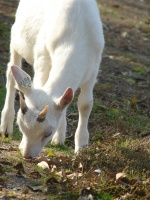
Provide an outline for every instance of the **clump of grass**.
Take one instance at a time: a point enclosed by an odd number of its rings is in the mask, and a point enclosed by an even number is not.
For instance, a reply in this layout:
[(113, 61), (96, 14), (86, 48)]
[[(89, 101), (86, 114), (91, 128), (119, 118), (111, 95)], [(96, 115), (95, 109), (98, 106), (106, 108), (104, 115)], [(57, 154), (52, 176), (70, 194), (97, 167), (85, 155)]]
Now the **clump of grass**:
[(134, 67), (133, 70), (138, 73), (140, 74), (144, 74), (144, 71), (141, 67), (137, 66), (139, 67)]
[(6, 138), (1, 136), (0, 137), (0, 142), (5, 143), (10, 143), (11, 141), (11, 137)]
[(70, 154), (71, 152), (70, 153), (71, 150), (68, 146), (59, 144), (58, 145), (54, 145), (49, 142), (46, 146), (47, 147), (55, 151), (58, 151), (62, 153), (62, 152), (66, 154)]
[(12, 137), (13, 140), (21, 141), (22, 135), (18, 127), (19, 126), (15, 126), (14, 124), (14, 129)]
[(5, 89), (4, 85), (0, 84), (0, 112), (2, 110), (5, 100), (6, 89)]
[(108, 193), (102, 192), (98, 192), (96, 196), (101, 199), (104, 200), (113, 200), (113, 197)]

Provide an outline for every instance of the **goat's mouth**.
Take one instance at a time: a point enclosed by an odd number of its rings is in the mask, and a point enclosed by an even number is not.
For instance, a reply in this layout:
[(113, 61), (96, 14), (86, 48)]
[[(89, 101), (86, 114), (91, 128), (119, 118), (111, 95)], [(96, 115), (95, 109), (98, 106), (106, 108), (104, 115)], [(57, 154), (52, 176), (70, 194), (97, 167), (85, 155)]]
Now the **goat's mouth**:
[(39, 159), (41, 151), (40, 150), (32, 149), (25, 148), (25, 147), (24, 143), (20, 143), (19, 148), (19, 149), (24, 160), (29, 161), (27, 160), (32, 161), (38, 159)]
[(38, 154), (34, 155), (30, 154), (27, 154), (22, 151), (21, 152), (24, 160), (28, 161), (32, 161), (36, 160), (40, 158), (40, 155)]

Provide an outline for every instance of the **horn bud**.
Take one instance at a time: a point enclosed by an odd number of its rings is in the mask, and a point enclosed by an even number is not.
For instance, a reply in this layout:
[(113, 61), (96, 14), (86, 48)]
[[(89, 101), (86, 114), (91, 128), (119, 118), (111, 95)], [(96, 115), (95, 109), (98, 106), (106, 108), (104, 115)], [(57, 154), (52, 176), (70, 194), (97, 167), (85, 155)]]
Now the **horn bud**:
[(37, 118), (38, 123), (39, 122), (43, 122), (45, 119), (47, 112), (49, 108), (49, 106), (47, 104), (40, 113)]
[(22, 113), (25, 114), (26, 113), (28, 109), (23, 97), (23, 95), (19, 90), (19, 94), (20, 106)]

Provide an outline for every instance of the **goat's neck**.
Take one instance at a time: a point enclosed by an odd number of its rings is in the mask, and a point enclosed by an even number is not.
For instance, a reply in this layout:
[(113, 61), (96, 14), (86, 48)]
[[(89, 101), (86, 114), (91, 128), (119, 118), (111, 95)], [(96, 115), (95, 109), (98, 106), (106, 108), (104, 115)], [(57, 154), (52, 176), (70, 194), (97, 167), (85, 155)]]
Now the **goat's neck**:
[(76, 86), (73, 84), (74, 80), (72, 80), (73, 76), (72, 76), (68, 74), (67, 75), (66, 69), (64, 69), (60, 72), (62, 73), (54, 72), (50, 73), (50, 75), (48, 80), (44, 87), (45, 91), (50, 95), (56, 97), (60, 97), (65, 91), (68, 87), (72, 88), (75, 92), (76, 89)]
[[(57, 97), (58, 97), (63, 94), (65, 90), (69, 87), (73, 89), (75, 91), (77, 88), (80, 81), (80, 68), (79, 70), (77, 66), (78, 66), (80, 61), (76, 57), (78, 56), (75, 52), (71, 52), (71, 55), (62, 55), (58, 62), (54, 60), (52, 68), (50, 72), (49, 78), (48, 78), (47, 82), (44, 87), (47, 92), (48, 93)], [(78, 60), (78, 62), (76, 61)]]

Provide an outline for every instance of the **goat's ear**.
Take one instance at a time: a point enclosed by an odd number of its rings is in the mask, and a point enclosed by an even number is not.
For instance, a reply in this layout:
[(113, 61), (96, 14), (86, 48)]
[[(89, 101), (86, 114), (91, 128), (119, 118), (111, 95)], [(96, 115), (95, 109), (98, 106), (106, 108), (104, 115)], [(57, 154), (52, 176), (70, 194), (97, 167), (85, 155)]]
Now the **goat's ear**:
[(27, 93), (28, 89), (32, 88), (31, 87), (32, 82), (31, 81), (31, 77), (24, 71), (19, 67), (15, 66), (12, 66), (11, 69), (13, 75), (16, 83), (16, 88), (19, 90), (24, 93)]
[(20, 103), (20, 107), (23, 114), (25, 114), (26, 113), (28, 109), (26, 104), (23, 98), (23, 95), (20, 91), (19, 93)]
[(67, 106), (69, 105), (67, 104), (70, 104), (73, 99), (74, 96), (73, 91), (71, 88), (67, 88), (67, 89), (62, 96), (58, 99), (57, 98), (56, 104), (56, 108), (62, 110)]

